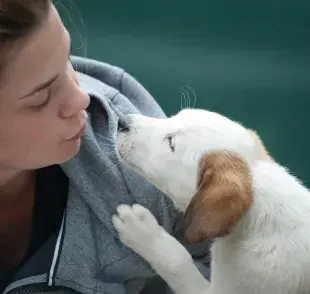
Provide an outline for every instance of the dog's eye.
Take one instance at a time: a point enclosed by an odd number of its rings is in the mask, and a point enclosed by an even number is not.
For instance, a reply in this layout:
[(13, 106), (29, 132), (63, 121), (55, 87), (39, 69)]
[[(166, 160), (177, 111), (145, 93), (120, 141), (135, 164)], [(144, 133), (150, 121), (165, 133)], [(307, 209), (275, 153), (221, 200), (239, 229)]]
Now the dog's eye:
[(167, 136), (167, 139), (169, 143), (169, 146), (172, 152), (176, 151), (175, 150), (175, 145), (174, 138), (171, 136)]

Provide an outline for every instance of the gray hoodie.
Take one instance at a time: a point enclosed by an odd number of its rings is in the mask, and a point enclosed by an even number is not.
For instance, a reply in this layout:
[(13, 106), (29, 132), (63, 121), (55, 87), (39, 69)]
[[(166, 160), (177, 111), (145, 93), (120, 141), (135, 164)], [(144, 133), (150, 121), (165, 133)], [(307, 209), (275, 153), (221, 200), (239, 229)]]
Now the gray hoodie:
[[(118, 67), (96, 61), (78, 57), (72, 57), (72, 63), (79, 73), (80, 85), (91, 96), (91, 103), (88, 109), (89, 114), (86, 132), (83, 138), (81, 148), (77, 156), (62, 166), (70, 182), (68, 200), (60, 232), (51, 238), (16, 275), (12, 283), (3, 293), (45, 293), (49, 292), (66, 293), (76, 292), (85, 293), (133, 294), (140, 293), (146, 284), (150, 288), (143, 293), (165, 293), (168, 289), (145, 261), (120, 242), (111, 222), (111, 217), (120, 203), (128, 204), (139, 203), (149, 208), (163, 227), (182, 242), (182, 217), (173, 207), (170, 201), (152, 185), (139, 176), (125, 169), (120, 162), (115, 146), (115, 136), (120, 115), (130, 113), (139, 113), (155, 117), (165, 117), (165, 114), (149, 93), (131, 76)], [(188, 247), (204, 274), (208, 277), (209, 259), (209, 243)]]

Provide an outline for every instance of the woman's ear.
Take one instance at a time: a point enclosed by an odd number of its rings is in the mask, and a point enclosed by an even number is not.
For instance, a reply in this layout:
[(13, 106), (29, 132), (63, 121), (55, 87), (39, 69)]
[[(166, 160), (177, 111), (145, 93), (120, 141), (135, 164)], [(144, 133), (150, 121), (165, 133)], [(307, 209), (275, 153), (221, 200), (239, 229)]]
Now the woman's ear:
[(252, 177), (250, 169), (241, 157), (228, 151), (217, 151), (206, 155), (201, 159), (199, 172), (200, 176), (197, 185), (197, 192), (191, 201), (185, 213), (184, 219), (185, 221), (185, 241), (188, 243), (197, 243), (206, 239), (210, 239), (220, 237), (230, 233), (239, 217), (249, 208), (253, 200), (253, 196)]

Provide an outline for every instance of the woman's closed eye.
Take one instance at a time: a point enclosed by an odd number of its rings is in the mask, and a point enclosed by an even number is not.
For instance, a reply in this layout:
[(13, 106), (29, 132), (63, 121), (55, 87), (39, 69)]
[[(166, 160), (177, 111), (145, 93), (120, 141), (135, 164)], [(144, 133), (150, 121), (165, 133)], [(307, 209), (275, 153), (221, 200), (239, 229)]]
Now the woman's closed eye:
[(55, 76), (45, 83), (43, 85), (37, 92), (33, 93), (30, 98), (28, 98), (30, 102), (29, 103), (27, 108), (32, 110), (35, 111), (39, 111), (49, 104), (50, 101), (53, 95), (55, 95), (55, 92), (58, 91), (60, 78), (60, 73)]
[(35, 94), (36, 97), (33, 98), (34, 102), (30, 106), (31, 109), (37, 111), (42, 109), (49, 104), (49, 103), (51, 96), (51, 87), (49, 87)]

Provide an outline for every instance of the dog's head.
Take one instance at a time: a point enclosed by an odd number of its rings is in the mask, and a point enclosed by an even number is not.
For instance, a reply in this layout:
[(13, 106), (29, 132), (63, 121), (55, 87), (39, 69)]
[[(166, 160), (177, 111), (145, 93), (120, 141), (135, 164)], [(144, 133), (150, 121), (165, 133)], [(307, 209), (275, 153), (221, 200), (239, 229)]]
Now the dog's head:
[(250, 166), (257, 160), (259, 155), (252, 138), (248, 131), (241, 125), (217, 113), (198, 109), (186, 109), (169, 118), (159, 119), (138, 115), (130, 115), (127, 119), (126, 127), (119, 130), (117, 138), (117, 146), (121, 156), (128, 167), (141, 174), (166, 194), (173, 201), (177, 208), (185, 212), (185, 239), (190, 243), (198, 242), (204, 239), (222, 236), (230, 232), (238, 218), (248, 209), (252, 201), (252, 180)]

